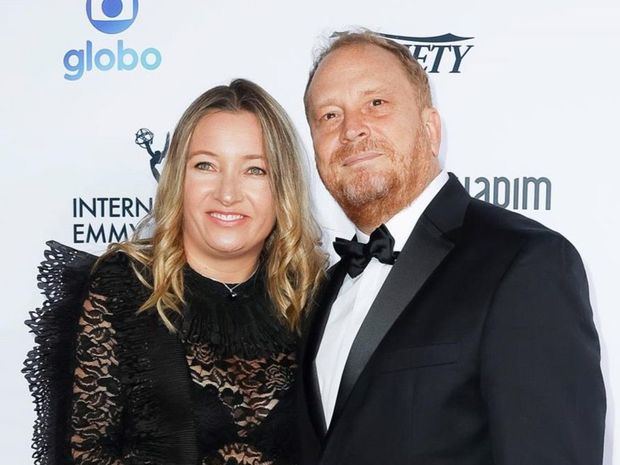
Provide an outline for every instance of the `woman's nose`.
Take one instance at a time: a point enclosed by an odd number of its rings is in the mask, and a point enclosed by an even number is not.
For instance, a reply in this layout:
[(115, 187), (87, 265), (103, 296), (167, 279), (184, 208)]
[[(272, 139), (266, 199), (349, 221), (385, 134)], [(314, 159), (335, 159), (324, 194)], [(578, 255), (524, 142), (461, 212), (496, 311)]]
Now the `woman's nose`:
[(219, 183), (216, 190), (215, 197), (222, 205), (229, 206), (239, 202), (242, 198), (241, 180), (240, 177), (233, 173), (223, 173), (220, 178)]

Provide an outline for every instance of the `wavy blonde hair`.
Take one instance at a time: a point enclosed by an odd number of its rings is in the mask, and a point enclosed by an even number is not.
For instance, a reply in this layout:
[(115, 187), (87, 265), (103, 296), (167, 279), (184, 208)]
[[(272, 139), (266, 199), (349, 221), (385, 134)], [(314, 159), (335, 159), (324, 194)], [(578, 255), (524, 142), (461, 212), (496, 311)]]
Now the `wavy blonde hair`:
[[(307, 184), (302, 162), (303, 152), (294, 127), (284, 109), (261, 87), (247, 80), (237, 78), (228, 85), (214, 87), (197, 98), (187, 109), (176, 126), (157, 191), (153, 210), (140, 224), (131, 240), (111, 245), (107, 254), (121, 251), (133, 258), (132, 267), (139, 280), (153, 292), (140, 308), (139, 312), (155, 308), (164, 324), (172, 331), (176, 330), (169, 317), (171, 311), (181, 313), (184, 301), (184, 287), (183, 270), (186, 260), (183, 244), (183, 190), (188, 149), (194, 130), (200, 119), (210, 113), (217, 111), (237, 112), (246, 111), (256, 115), (261, 125), (271, 187), (276, 207), (276, 222), (273, 230), (265, 242), (261, 258), (266, 269), (267, 290), (274, 305), (291, 329), (298, 331), (302, 315), (324, 275), (326, 259), (320, 248), (320, 231), (311, 213)], [(145, 229), (154, 224), (154, 231), (151, 239), (140, 239)]]

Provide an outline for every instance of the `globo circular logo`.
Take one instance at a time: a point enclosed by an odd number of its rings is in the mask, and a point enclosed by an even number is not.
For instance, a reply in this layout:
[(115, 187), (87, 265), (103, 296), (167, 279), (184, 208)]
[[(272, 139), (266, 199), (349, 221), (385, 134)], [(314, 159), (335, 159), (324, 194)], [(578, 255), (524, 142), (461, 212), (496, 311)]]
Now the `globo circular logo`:
[(138, 0), (87, 0), (86, 5), (87, 15), (92, 25), (98, 30), (107, 34), (116, 34), (124, 31), (130, 27), (136, 19), (138, 11)]

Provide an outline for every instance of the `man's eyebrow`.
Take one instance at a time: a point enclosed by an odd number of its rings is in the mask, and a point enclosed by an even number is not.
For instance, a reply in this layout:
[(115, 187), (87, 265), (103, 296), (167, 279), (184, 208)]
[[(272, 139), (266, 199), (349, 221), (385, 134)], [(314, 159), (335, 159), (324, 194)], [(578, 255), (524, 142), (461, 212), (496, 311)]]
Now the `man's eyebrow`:
[(361, 92), (361, 96), (366, 96), (381, 93), (389, 93), (389, 89), (385, 87), (374, 87), (369, 89), (368, 89)]
[[(385, 93), (391, 93), (387, 87), (372, 87), (359, 92), (358, 94), (363, 97), (376, 94)], [(318, 101), (312, 108), (318, 108), (333, 105), (337, 106), (338, 104), (335, 98), (331, 97)]]
[(312, 106), (315, 108), (333, 105), (337, 105), (336, 102), (336, 100), (332, 97), (326, 99), (320, 100), (314, 105)]

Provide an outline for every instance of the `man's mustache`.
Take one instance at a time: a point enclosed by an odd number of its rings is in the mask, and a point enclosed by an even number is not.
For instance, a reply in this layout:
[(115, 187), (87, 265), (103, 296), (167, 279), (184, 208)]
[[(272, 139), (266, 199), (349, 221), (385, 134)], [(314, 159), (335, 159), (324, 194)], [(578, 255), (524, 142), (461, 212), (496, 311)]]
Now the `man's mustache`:
[(349, 157), (363, 152), (372, 151), (380, 152), (386, 155), (391, 156), (394, 150), (391, 144), (385, 141), (374, 138), (366, 138), (361, 141), (354, 144), (347, 144), (340, 147), (334, 151), (330, 164), (334, 165), (342, 165), (344, 161)]

